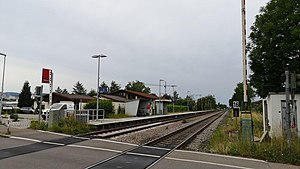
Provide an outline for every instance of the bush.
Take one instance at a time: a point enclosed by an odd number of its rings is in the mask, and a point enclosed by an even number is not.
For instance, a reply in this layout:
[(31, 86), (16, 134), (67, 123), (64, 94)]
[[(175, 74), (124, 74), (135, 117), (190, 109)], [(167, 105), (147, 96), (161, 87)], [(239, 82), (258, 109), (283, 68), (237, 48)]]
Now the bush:
[(73, 117), (72, 116), (61, 120), (56, 124), (52, 124), (54, 125), (48, 130), (55, 132), (69, 134), (75, 135), (76, 134), (85, 133), (96, 130), (94, 129), (96, 128), (87, 124), (83, 123), (82, 123), (78, 121)]
[[(114, 111), (114, 107), (112, 103), (112, 101), (106, 100), (99, 100), (99, 109), (104, 109), (105, 111), (105, 116), (107, 116), (108, 114), (112, 114), (116, 113)], [(88, 103), (84, 106), (84, 109), (96, 109), (97, 107), (97, 101), (92, 101)]]
[(31, 121), (30, 128), (38, 130), (42, 130), (47, 131), (48, 129), (48, 124), (47, 123), (42, 121), (42, 122), (39, 123), (38, 121)]
[[(236, 131), (239, 131), (240, 126), (236, 124), (235, 120), (232, 120), (232, 116), (228, 116), (228, 119), (226, 120), (226, 124), (218, 127), (209, 141), (209, 152), (217, 153), (222, 154), (239, 156), (255, 158), (263, 160), (271, 161), (272, 162), (287, 163), (296, 165), (300, 165), (300, 160), (299, 156), (300, 152), (300, 138), (293, 138), (291, 142), (291, 149), (288, 148), (287, 141), (282, 138), (274, 138), (268, 142), (260, 142), (262, 143), (254, 142), (242, 142), (240, 139), (238, 134), (232, 134)], [(262, 133), (262, 117), (260, 113), (253, 113), (254, 123), (254, 133), (257, 135)]]
[(18, 115), (17, 113), (12, 113), (11, 115), (10, 113), (10, 118), (14, 120), (12, 121), (18, 121), (19, 116)]
[[(174, 110), (176, 112), (183, 112), (187, 111), (187, 106), (178, 105), (174, 105)], [(170, 104), (166, 106), (168, 107), (167, 108), (169, 113), (173, 112), (173, 105), (171, 104)]]

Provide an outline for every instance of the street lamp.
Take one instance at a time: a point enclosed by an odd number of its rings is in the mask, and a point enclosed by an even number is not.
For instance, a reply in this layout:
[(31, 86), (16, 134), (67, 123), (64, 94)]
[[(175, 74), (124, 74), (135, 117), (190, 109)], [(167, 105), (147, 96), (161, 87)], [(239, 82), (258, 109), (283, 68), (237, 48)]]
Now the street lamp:
[(173, 89), (173, 114), (175, 112), (174, 107), (175, 98), (175, 94), (174, 87), (178, 87), (175, 85), (171, 85), (171, 86)]
[(4, 82), (5, 68), (6, 58), (6, 54), (0, 53), (0, 55), (4, 56), (3, 68), (2, 83), (1, 91), (0, 100), (1, 98), (0, 105), (0, 123), (2, 119), (1, 115), (2, 113), (3, 101), (3, 96)]
[(96, 119), (98, 119), (99, 103), (99, 89), (100, 73), (100, 62), (101, 58), (104, 58), (108, 56), (102, 54), (98, 55), (95, 55), (91, 57), (94, 58), (98, 59), (97, 76), (97, 104), (96, 108), (97, 114), (96, 112), (97, 116)]
[(159, 109), (158, 107), (159, 111), (158, 109), (158, 114), (162, 114), (160, 113), (161, 111), (161, 82), (165, 80), (160, 79), (159, 82)]
[(189, 94), (190, 91), (187, 91), (187, 111), (189, 111), (189, 102), (188, 98)]

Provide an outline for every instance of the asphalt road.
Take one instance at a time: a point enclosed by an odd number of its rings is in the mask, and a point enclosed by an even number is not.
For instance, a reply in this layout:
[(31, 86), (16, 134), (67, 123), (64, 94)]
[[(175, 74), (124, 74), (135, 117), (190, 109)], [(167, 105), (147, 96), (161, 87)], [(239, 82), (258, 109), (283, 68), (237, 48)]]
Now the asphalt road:
[[(0, 137), (0, 169), (13, 169), (17, 168), (28, 169), (81, 169), (85, 168), (114, 156), (121, 152), (137, 146), (138, 145), (127, 144), (97, 139), (91, 139), (72, 137), (66, 135), (23, 129), (12, 130), (12, 136), (9, 138)], [(182, 151), (175, 151), (162, 160), (151, 168), (156, 169), (197, 169), (201, 168), (210, 169), (279, 169), (283, 168), (288, 169), (299, 169), (300, 167), (278, 164), (274, 164), (259, 160), (210, 154), (196, 152)], [(122, 168), (123, 165), (107, 165), (105, 169), (116, 168)], [(136, 158), (142, 160), (146, 155), (141, 154)], [(0, 125), (0, 133), (6, 130), (4, 127)]]

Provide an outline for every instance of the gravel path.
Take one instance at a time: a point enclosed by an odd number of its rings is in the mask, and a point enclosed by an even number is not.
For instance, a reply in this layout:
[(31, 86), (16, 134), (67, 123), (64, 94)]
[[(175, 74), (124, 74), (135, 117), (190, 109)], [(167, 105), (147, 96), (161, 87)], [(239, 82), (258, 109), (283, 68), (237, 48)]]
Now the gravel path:
[(8, 122), (10, 127), (15, 128), (20, 128), (20, 129), (24, 128), (28, 128), (30, 125), (32, 120), (36, 120), (38, 119), (38, 115), (36, 114), (18, 114), (19, 117), (18, 121), (13, 121), (13, 119), (9, 119), (8, 116), (10, 115), (5, 116), (4, 114), (2, 117), (2, 123), (6, 126), (8, 126)]

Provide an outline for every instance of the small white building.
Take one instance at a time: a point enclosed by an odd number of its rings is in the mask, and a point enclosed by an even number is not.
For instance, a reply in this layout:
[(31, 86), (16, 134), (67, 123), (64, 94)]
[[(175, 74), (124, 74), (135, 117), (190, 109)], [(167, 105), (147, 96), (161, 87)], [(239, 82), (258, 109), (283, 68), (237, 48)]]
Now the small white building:
[[(269, 136), (272, 137), (282, 137), (285, 130), (283, 126), (284, 122), (285, 124), (286, 114), (285, 110), (286, 108), (286, 97), (285, 93), (281, 92), (282, 93), (270, 93), (267, 97), (267, 98), (263, 100), (263, 118), (264, 132), (269, 132)], [(291, 130), (294, 135), (298, 135), (300, 138), (300, 131), (299, 133), (300, 125), (300, 116), (299, 111), (296, 107), (300, 107), (300, 94), (296, 94), (295, 97), (295, 107), (296, 111), (294, 113), (290, 104), (290, 108), (291, 111), (290, 116), (291, 122), (290, 124)], [(291, 98), (290, 99), (290, 103), (292, 103)]]
[(126, 98), (114, 95), (102, 94), (101, 93), (101, 98), (99, 99), (106, 100), (111, 100), (114, 107), (115, 114), (121, 113), (125, 113), (125, 105), (126, 103), (131, 101), (132, 100), (126, 99)]

